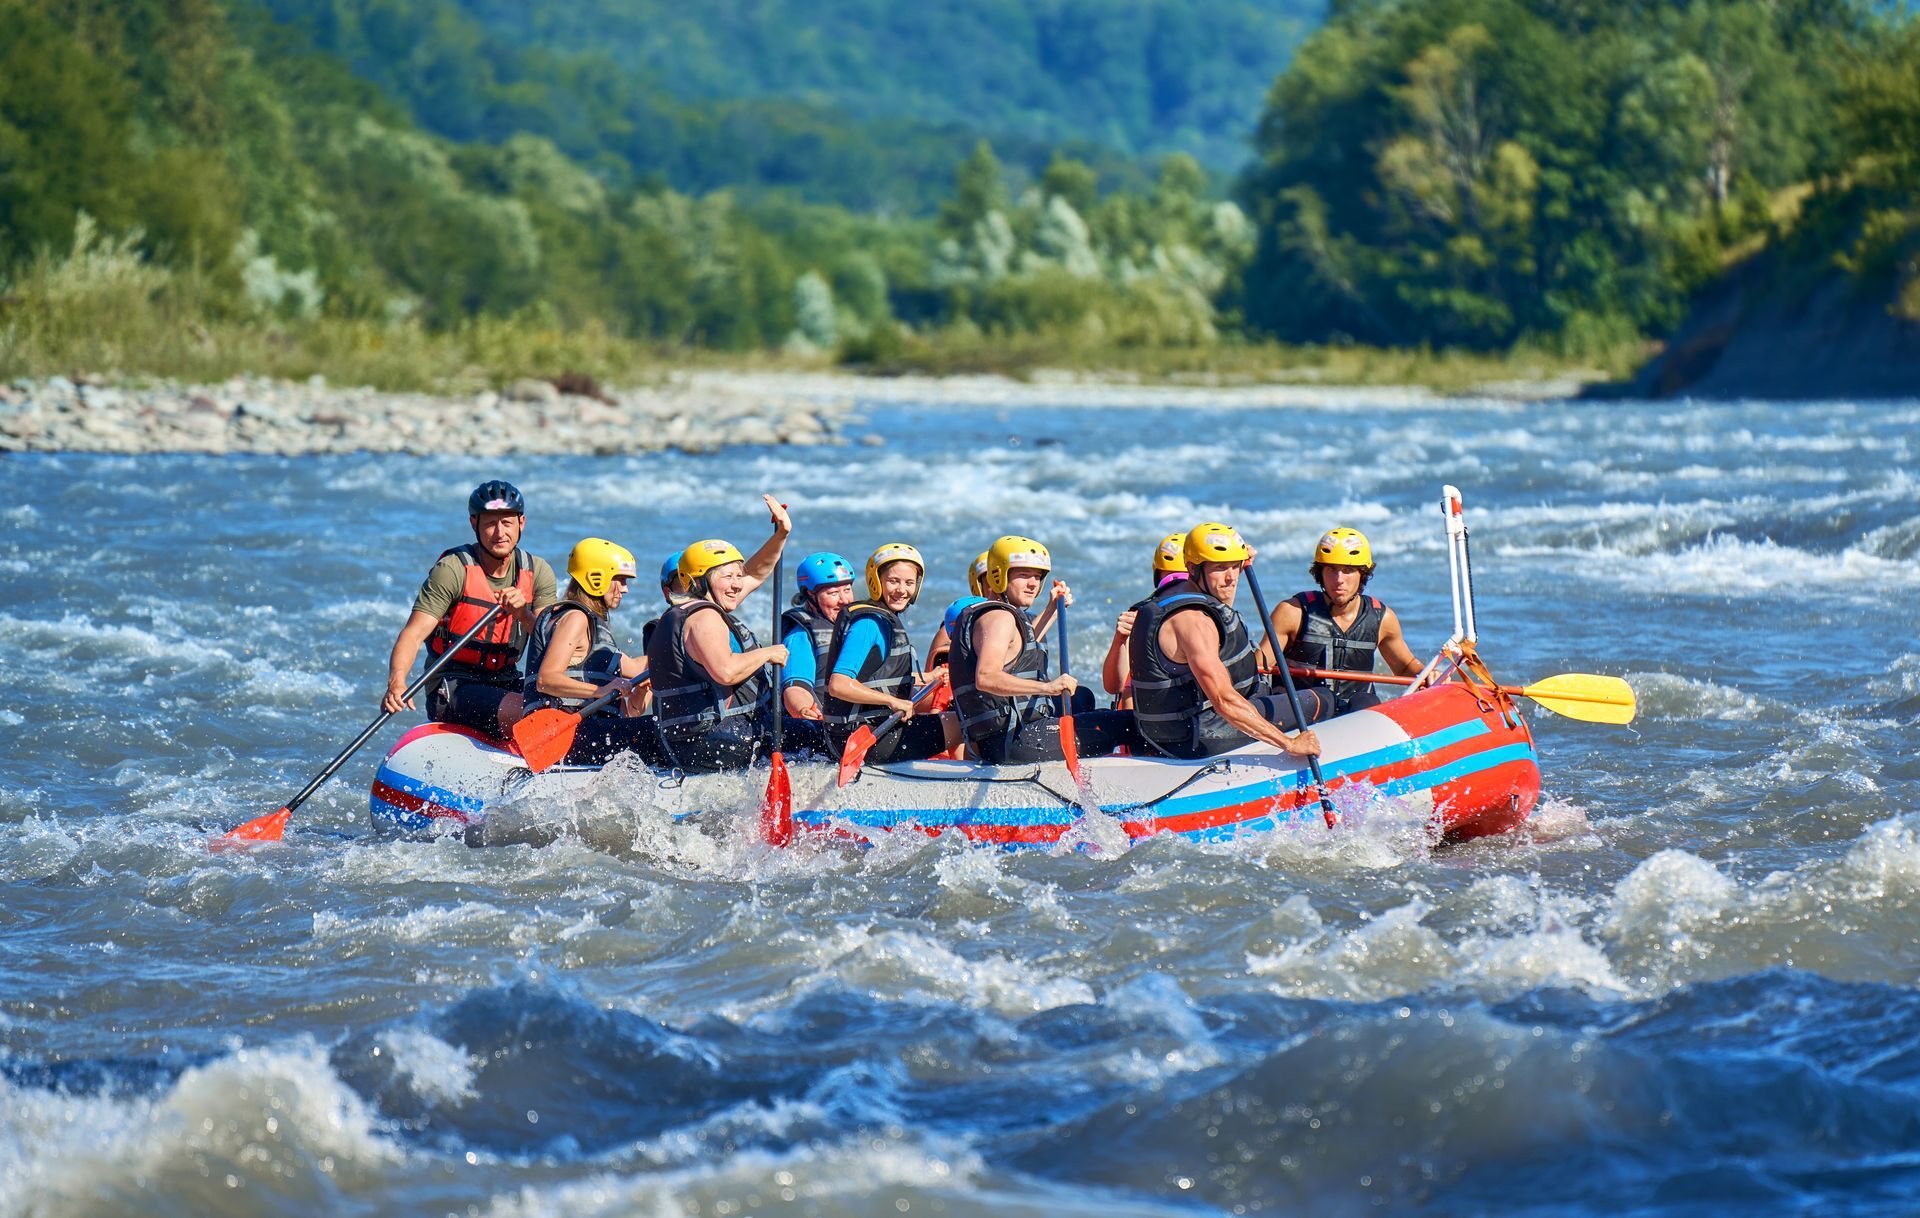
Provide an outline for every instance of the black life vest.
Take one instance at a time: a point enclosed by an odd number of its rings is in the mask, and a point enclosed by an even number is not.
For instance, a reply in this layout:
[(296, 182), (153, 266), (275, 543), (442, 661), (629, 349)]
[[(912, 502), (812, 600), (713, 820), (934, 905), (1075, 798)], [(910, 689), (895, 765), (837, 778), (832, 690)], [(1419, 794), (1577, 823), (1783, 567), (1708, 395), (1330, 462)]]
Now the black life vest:
[(917, 666), (913, 646), (900, 617), (881, 604), (862, 602), (846, 607), (835, 622), (826, 659), (819, 669), (819, 691), (825, 694), (822, 706), (826, 722), (836, 728), (849, 728), (861, 722), (882, 720), (892, 713), (884, 706), (850, 703), (829, 693), (830, 676), (840, 657), (848, 632), (858, 620), (871, 619), (878, 621), (887, 637), (885, 656), (869, 654), (854, 678), (863, 686), (894, 697), (911, 698)]
[(743, 653), (759, 647), (755, 634), (740, 621), (711, 600), (697, 598), (676, 604), (664, 613), (646, 650), (660, 728), (669, 732), (688, 733), (744, 716), (755, 716), (763, 722), (773, 700), (772, 683), (764, 666), (733, 687), (719, 684), (688, 653), (685, 637), (687, 620), (696, 613), (710, 610), (720, 614)]
[[(471, 543), (442, 551), (439, 559), (458, 555), (463, 568), (463, 589), (425, 642), (431, 659), (435, 661), (497, 604), (495, 591), (479, 561), (478, 544)], [(512, 613), (504, 610), (488, 626), (454, 653), (448, 667), (463, 666), (477, 676), (497, 678), (497, 683), (519, 683), (516, 667), (527, 637)], [(531, 606), (534, 598), (534, 577), (531, 559), (517, 547), (512, 556), (513, 584)]]
[(782, 643), (795, 629), (804, 629), (809, 637), (814, 660), (815, 678), (811, 684), (802, 677), (795, 675), (789, 666), (783, 681), (784, 686), (800, 686), (815, 691), (817, 701), (824, 692), (829, 671), (827, 660), (836, 636), (835, 623), (825, 618), (809, 600), (801, 603), (785, 611), (780, 618), (781, 638)]
[(1037, 643), (1029, 614), (1003, 601), (990, 600), (968, 607), (957, 617), (950, 641), (949, 672), (953, 693), (953, 705), (968, 740), (978, 743), (994, 741), (1004, 733), (1017, 729), (1025, 718), (1033, 717), (1035, 698), (1027, 698), (1017, 712), (1013, 698), (983, 693), (975, 684), (980, 659), (973, 638), (974, 625), (986, 612), (1007, 611), (1015, 617), (1021, 641), (1021, 650), (1003, 670), (1011, 675), (1039, 679), (1046, 670), (1047, 652)]
[(1206, 697), (1188, 665), (1172, 663), (1160, 647), (1161, 628), (1178, 612), (1201, 611), (1213, 619), (1221, 638), (1218, 654), (1236, 692), (1248, 699), (1266, 691), (1265, 681), (1259, 671), (1258, 656), (1243, 619), (1233, 608), (1188, 581), (1174, 581), (1134, 607), (1136, 615), (1128, 646), (1136, 723), (1142, 737), (1155, 748), (1174, 756), (1188, 757), (1209, 755), (1245, 744), (1250, 738), (1227, 723)]
[(566, 675), (576, 680), (599, 686), (619, 676), (622, 655), (606, 618), (571, 600), (562, 600), (540, 611), (527, 645), (527, 672), (522, 686), (527, 712), (546, 707), (576, 708), (586, 703), (587, 698), (569, 698), (541, 693), (537, 688), (540, 669), (558, 623), (567, 612), (579, 612), (590, 620), (590, 636), (586, 656), (566, 669)]
[[(1287, 659), (1304, 666), (1343, 671), (1371, 672), (1375, 671), (1379, 632), (1385, 616), (1385, 606), (1376, 598), (1362, 594), (1360, 611), (1352, 625), (1343, 631), (1332, 619), (1329, 600), (1321, 591), (1303, 591), (1288, 599), (1300, 610), (1302, 621), (1294, 639), (1284, 651)], [(1337, 713), (1347, 713), (1354, 698), (1370, 687), (1358, 682), (1328, 682), (1322, 679), (1295, 677), (1295, 684), (1301, 688), (1335, 684), (1342, 686), (1334, 695)]]

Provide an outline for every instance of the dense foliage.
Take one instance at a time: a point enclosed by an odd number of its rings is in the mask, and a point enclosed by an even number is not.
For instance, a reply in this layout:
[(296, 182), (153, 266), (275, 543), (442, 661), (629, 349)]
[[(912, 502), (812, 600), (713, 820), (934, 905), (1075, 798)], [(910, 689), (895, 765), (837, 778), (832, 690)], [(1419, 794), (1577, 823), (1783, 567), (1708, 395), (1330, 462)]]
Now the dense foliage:
[(1239, 168), (1263, 89), (1316, 14), (1319, 0), (1155, 0), (1117, 5), (1101, 0), (936, 0), (906, 6), (878, 0), (763, 0), (686, 5), (654, 0), (598, 0), (539, 6), (485, 0), (263, 0), (269, 11), (405, 104), (425, 129), (456, 140), (498, 142), (520, 133), (541, 135), (602, 176), (619, 181), (653, 177), (684, 191), (792, 189), (807, 198), (865, 210), (927, 212), (945, 191), (953, 167), (981, 137), (1031, 176), (1062, 148), (1091, 162), (1116, 181), (1134, 174), (1139, 156), (1188, 150), (1224, 174)]
[[(1222, 200), (1202, 164), (1180, 152), (1116, 170), (1057, 149), (1038, 162), (1004, 161), (986, 140), (960, 143), (924, 170), (940, 182), (927, 208), (856, 211), (781, 189), (757, 157), (786, 137), (773, 128), (658, 129), (621, 106), (681, 106), (592, 55), (500, 49), (538, 39), (492, 28), (447, 0), (334, 0), (326, 30), (296, 27), (243, 0), (0, 0), (0, 371), (60, 365), (83, 339), (117, 332), (114, 360), (326, 322), (360, 349), (399, 351), (439, 334), (463, 352), (528, 340), (519, 367), (560, 349), (608, 351), (623, 341), (738, 351), (783, 349), (887, 367), (931, 350), (1078, 352), (1200, 351), (1244, 331), (1306, 342), (1501, 350), (1519, 344), (1583, 354), (1670, 327), (1694, 286), (1789, 227), (1799, 263), (1892, 279), (1902, 312), (1920, 319), (1920, 36), (1904, 18), (1858, 0), (1693, 0), (1679, 4), (1595, 5), (1579, 0), (1346, 0), (1272, 88), (1239, 204)], [(688, 147), (734, 157), (749, 190), (694, 190), (673, 184)], [(865, 173), (823, 137), (779, 152), (810, 172)], [(316, 42), (371, 51), (371, 80)], [(683, 116), (786, 101), (689, 102)], [(556, 15), (536, 32), (558, 45), (569, 27)], [(1167, 6), (1112, 6), (1159, 20)]]
[(1848, 73), (1883, 51), (1879, 10), (1852, 0), (1690, 0), (1686, 3), (1589, 4), (1573, 0), (1354, 0), (1337, 8), (1272, 89), (1245, 189), (1259, 221), (1261, 249), (1245, 284), (1245, 313), (1255, 325), (1286, 338), (1495, 346), (1541, 337), (1578, 348), (1670, 326), (1691, 289), (1719, 268), (1723, 251), (1771, 224), (1774, 193), (1814, 176), (1841, 173), (1848, 163)]

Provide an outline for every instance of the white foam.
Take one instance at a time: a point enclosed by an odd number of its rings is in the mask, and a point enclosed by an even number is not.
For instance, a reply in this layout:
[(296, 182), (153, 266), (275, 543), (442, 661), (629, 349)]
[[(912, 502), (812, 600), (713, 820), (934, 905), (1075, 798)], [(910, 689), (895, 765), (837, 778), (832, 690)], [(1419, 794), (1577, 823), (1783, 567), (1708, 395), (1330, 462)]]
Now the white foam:
[(409, 1027), (386, 1031), (379, 1036), (382, 1050), (390, 1059), (395, 1073), (419, 1099), (437, 1107), (456, 1107), (476, 1097), (475, 1079), (480, 1059), (422, 1029)]
[(149, 1192), (207, 1206), (216, 1196), (247, 1196), (262, 1210), (273, 1210), (276, 1192), (361, 1187), (404, 1156), (376, 1132), (374, 1117), (363, 1101), (335, 1075), (318, 1045), (304, 1041), (280, 1048), (247, 1049), (188, 1070), (161, 1095), (123, 1098), (108, 1094), (81, 1096), (17, 1086), (0, 1077), (0, 1213), (8, 1199), (31, 1199), (43, 1207), (21, 1212), (88, 1211)]
[(1025, 1015), (1061, 1006), (1094, 1002), (1093, 987), (1076, 977), (1063, 976), (1009, 955), (991, 954), (971, 960), (929, 936), (910, 931), (844, 927), (817, 943), (815, 951), (826, 959), (828, 972), (854, 988), (883, 996), (915, 1001), (949, 1001), (977, 1005), (1004, 1015)]

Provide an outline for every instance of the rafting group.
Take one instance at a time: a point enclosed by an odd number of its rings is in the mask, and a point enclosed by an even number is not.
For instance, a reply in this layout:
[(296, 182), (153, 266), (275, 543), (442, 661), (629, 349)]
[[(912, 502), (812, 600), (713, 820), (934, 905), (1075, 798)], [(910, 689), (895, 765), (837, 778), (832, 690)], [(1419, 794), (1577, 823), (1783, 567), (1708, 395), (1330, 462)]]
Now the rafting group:
[[(579, 713), (564, 760), (591, 767), (629, 751), (651, 766), (701, 774), (746, 768), (768, 752), (776, 712), (787, 751), (836, 757), (863, 728), (874, 762), (958, 756), (998, 765), (1062, 759), (1061, 716), (1071, 715), (1077, 753), (1208, 757), (1259, 741), (1300, 758), (1320, 750), (1310, 724), (1378, 702), (1372, 685), (1301, 678), (1298, 702), (1268, 691), (1274, 658), (1265, 640), (1256, 645), (1235, 603), (1254, 551), (1230, 525), (1209, 521), (1163, 539), (1153, 550), (1147, 596), (1118, 616), (1101, 678), (1113, 702), (1104, 709), (1068, 672), (1048, 676), (1047, 627), (1073, 600), (1040, 540), (1003, 535), (977, 557), (968, 572), (971, 594), (948, 604), (922, 665), (903, 620), (924, 588), (926, 563), (914, 545), (893, 541), (872, 551), (861, 578), (841, 554), (812, 552), (797, 564), (798, 591), (779, 617), (780, 639), (763, 646), (740, 613), (743, 602), (776, 573), (794, 526), (785, 506), (764, 495), (773, 532), (750, 557), (725, 539), (698, 540), (669, 557), (659, 572), (664, 611), (644, 625), (640, 654), (623, 651), (611, 623), (639, 570), (631, 550), (603, 538), (583, 538), (569, 553), (564, 594), (549, 563), (520, 549), (526, 502), (514, 486), (496, 479), (474, 489), (467, 505), (474, 541), (444, 551), (430, 570), (391, 651), (384, 711), (413, 708), (407, 679), (423, 646), (438, 667), (422, 690), (428, 718), (505, 741), (523, 719), (549, 707)], [(1291, 662), (1316, 669), (1372, 673), (1378, 659), (1403, 679), (1421, 671), (1392, 610), (1363, 591), (1375, 568), (1368, 540), (1354, 529), (1335, 527), (1318, 539), (1309, 569), (1315, 586), (1277, 605), (1268, 636)]]

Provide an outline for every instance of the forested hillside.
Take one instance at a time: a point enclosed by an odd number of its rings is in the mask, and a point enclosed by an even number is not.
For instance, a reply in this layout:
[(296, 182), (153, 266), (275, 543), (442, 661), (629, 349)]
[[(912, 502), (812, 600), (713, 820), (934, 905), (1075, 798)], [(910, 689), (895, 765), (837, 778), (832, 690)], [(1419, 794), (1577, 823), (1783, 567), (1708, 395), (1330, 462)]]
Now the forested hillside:
[(936, 0), (904, 5), (878, 0), (729, 0), (688, 6), (657, 0), (589, 0), (549, 6), (481, 0), (264, 0), (267, 10), (409, 107), (422, 127), (451, 139), (499, 142), (516, 133), (539, 134), (601, 174), (631, 179), (652, 175), (686, 191), (791, 189), (807, 198), (867, 210), (930, 211), (951, 183), (952, 166), (984, 137), (1004, 161), (1035, 177), (1058, 149), (1088, 160), (1114, 181), (1140, 181), (1140, 161), (1180, 150), (1225, 176), (1242, 165), (1262, 92), (1318, 16), (1319, 0)]
[[(1920, 40), (1906, 15), (1865, 0), (1719, 0), (1593, 6), (1580, 0), (1343, 0), (1265, 91), (1252, 160), (1231, 194), (1192, 156), (1125, 159), (1115, 149), (1181, 105), (1127, 101), (1094, 79), (1160, 35), (1105, 58), (1091, 49), (1114, 30), (1091, 15), (1079, 70), (1025, 62), (1027, 93), (980, 75), (983, 114), (1036, 113), (1025, 142), (1001, 143), (915, 113), (914, 92), (975, 105), (950, 77), (890, 77), (891, 118), (833, 117), (848, 97), (683, 98), (717, 83), (725, 55), (663, 10), (591, 0), (525, 30), (446, 0), (338, 0), (289, 25), (254, 0), (0, 0), (0, 376), (47, 369), (308, 368), (390, 379), (428, 376), (415, 352), (439, 342), (451, 371), (489, 377), (508, 364), (585, 360), (584, 351), (776, 351), (878, 367), (1090, 363), (1161, 352), (1160, 366), (1203, 366), (1210, 352), (1265, 341), (1594, 358), (1670, 334), (1697, 290), (1763, 248), (1782, 249), (1780, 290), (1835, 276), (1908, 319), (1920, 313)], [(595, 52), (565, 50), (594, 21), (649, 15), (688, 41), (679, 81)], [(877, 17), (872, 39), (810, 50), (768, 42), (741, 80), (841, 79), (902, 29)], [(1039, 107), (1050, 89), (1122, 132), (1100, 156), (1040, 139), (1066, 112)], [(962, 59), (970, 20), (936, 5), (925, 19)], [(1108, 10), (1158, 22), (1174, 7), (1142, 2)], [(738, 11), (775, 18), (791, 10), (771, 0)]]

